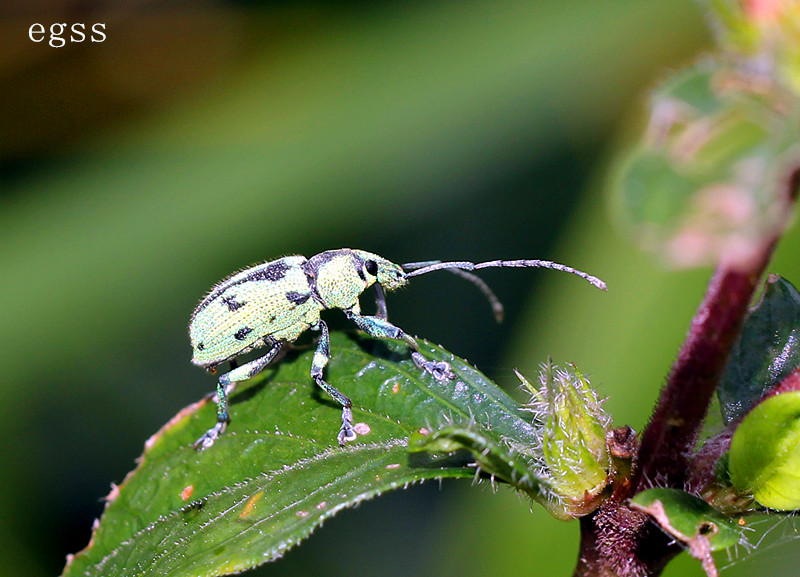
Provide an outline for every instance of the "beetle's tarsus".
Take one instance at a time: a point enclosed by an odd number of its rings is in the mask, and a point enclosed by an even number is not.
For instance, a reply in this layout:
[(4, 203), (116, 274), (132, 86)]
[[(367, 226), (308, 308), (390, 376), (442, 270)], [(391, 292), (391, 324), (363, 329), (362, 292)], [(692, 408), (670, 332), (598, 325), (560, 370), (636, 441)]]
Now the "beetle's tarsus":
[(358, 436), (354, 429), (352, 411), (350, 407), (344, 406), (342, 412), (342, 425), (337, 438), (339, 445), (344, 446), (347, 442), (355, 440)]
[(443, 382), (447, 380), (451, 380), (455, 378), (455, 373), (453, 372), (449, 363), (442, 361), (428, 361), (421, 353), (414, 351), (411, 355), (414, 362), (419, 368), (433, 376), (436, 381)]
[(194, 444), (194, 449), (197, 451), (201, 451), (211, 447), (224, 431), (227, 426), (227, 421), (218, 421), (215, 425), (203, 434)]

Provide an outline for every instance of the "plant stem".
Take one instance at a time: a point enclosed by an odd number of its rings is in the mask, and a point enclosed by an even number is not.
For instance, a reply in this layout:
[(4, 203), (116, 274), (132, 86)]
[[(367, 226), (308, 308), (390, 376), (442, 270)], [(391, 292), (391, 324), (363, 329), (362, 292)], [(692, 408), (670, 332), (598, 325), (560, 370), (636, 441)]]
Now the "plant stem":
[(783, 218), (768, 235), (757, 241), (749, 258), (739, 260), (734, 264), (722, 260), (711, 279), (706, 293), (692, 321), (690, 329), (669, 375), (654, 412), (643, 434), (631, 487), (631, 495), (652, 486), (669, 487), (682, 489), (689, 474), (689, 462), (704, 419), (732, 349), (739, 336), (750, 302), (791, 214), (800, 192), (800, 169), (796, 165), (787, 178), (782, 198), (776, 197), (774, 203), (776, 211), (780, 207)]
[(581, 534), (581, 542), (578, 562), (572, 577), (644, 577), (658, 575), (670, 560), (682, 550), (680, 546), (653, 524), (645, 513), (631, 509), (625, 503), (610, 499), (591, 515), (580, 518)]
[(581, 519), (581, 548), (574, 577), (646, 577), (660, 574), (667, 562), (680, 552), (681, 548), (652, 524), (646, 514), (633, 510), (626, 503), (628, 497), (652, 485), (683, 488), (689, 468), (688, 460), (727, 359), (738, 336), (751, 299), (774, 247), (773, 241), (761, 253), (761, 258), (745, 271), (720, 266), (714, 273), (705, 296), (693, 320), (687, 337), (674, 364), (653, 415), (645, 431), (634, 463), (630, 483), (615, 477), (613, 497), (592, 514)]
[(730, 353), (739, 335), (749, 304), (772, 254), (775, 242), (765, 243), (764, 249), (746, 270), (729, 268), (722, 265), (715, 271), (703, 300), (693, 320), (687, 337), (672, 368), (653, 415), (643, 434), (637, 463), (638, 467), (633, 479), (632, 494), (651, 486), (682, 488), (688, 469), (688, 458), (691, 454), (704, 419)]

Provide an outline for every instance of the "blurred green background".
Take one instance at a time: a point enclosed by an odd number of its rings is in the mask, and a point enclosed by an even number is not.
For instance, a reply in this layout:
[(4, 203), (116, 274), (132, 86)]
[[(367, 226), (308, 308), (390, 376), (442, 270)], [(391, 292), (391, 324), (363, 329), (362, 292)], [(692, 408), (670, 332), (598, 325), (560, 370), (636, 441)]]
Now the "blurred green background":
[[(498, 327), (476, 289), (447, 274), (420, 277), (405, 292), (388, 297), (391, 319), (409, 332), (443, 344), (515, 392), (514, 367), (534, 378), (540, 361), (575, 362), (605, 393), (616, 424), (641, 429), (702, 293), (710, 271), (668, 272), (634, 247), (608, 210), (609, 166), (642, 127), (649, 87), (711, 45), (700, 7), (692, 0), (575, 0), (345, 3), (315, 2), (99, 2), (11, 0), (0, 7), (0, 355), (0, 463), (0, 575), (53, 575), (61, 572), (66, 554), (85, 547), (103, 495), (132, 468), (146, 438), (179, 409), (213, 389), (214, 379), (190, 364), (186, 323), (197, 301), (212, 284), (237, 268), (287, 254), (306, 254), (343, 246), (371, 250), (397, 262), (437, 259), (547, 258), (564, 262), (604, 278), (611, 289), (604, 295), (571, 276), (549, 271), (488, 271), (485, 275), (507, 307), (507, 321)], [(284, 559), (260, 569), (254, 575), (569, 575), (577, 553), (578, 524), (556, 522), (507, 489), (447, 481), (399, 491), (340, 514)], [(106, 40), (55, 47), (29, 41), (27, 28), (34, 23), (106, 23)], [(788, 541), (730, 569), (728, 575), (796, 575), (798, 542)], [(787, 235), (771, 269), (798, 283), (800, 236), (795, 229)], [(666, 575), (702, 575), (698, 563), (683, 554)]]

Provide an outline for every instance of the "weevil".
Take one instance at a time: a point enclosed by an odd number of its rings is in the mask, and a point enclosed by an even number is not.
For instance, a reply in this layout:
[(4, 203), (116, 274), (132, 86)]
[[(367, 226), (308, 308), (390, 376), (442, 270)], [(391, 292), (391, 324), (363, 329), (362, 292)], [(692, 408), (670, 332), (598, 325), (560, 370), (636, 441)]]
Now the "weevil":
[[(576, 274), (605, 291), (605, 284), (597, 278), (567, 266), (544, 260), (497, 260), (480, 263), (429, 261), (398, 265), (376, 254), (360, 250), (340, 249), (326, 251), (307, 259), (302, 256), (288, 256), (247, 268), (219, 282), (199, 304), (191, 316), (189, 332), (193, 354), (192, 362), (212, 372), (222, 363), (230, 362), (230, 370), (219, 377), (216, 389), (217, 422), (195, 442), (195, 448), (201, 450), (212, 446), (230, 423), (228, 398), (237, 383), (252, 378), (270, 364), (285, 345), (298, 339), (307, 329), (320, 332), (309, 375), (319, 386), (342, 406), (341, 425), (337, 438), (340, 445), (356, 439), (350, 399), (324, 380), (324, 370), (330, 359), (329, 330), (320, 313), (326, 309), (340, 309), (357, 327), (373, 337), (402, 340), (410, 348), (412, 360), (418, 367), (439, 381), (455, 378), (447, 363), (426, 360), (414, 338), (388, 321), (384, 291), (393, 291), (407, 284), (409, 278), (436, 270), (447, 269), (474, 283), (488, 298), (498, 319), (502, 319), (502, 305), (483, 280), (467, 271), (493, 267), (544, 267)], [(360, 294), (375, 285), (377, 312), (374, 316), (362, 314), (359, 300)], [(239, 366), (236, 357), (262, 347), (267, 349), (267, 353)]]

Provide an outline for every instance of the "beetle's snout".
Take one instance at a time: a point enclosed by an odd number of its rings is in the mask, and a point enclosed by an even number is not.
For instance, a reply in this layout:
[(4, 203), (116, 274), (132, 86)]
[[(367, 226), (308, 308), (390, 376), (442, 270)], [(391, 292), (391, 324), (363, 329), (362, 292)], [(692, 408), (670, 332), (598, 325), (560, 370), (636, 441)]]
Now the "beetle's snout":
[(394, 290), (403, 286), (408, 282), (404, 271), (399, 266), (392, 263), (387, 263), (389, 264), (379, 268), (377, 281), (388, 291)]

